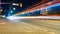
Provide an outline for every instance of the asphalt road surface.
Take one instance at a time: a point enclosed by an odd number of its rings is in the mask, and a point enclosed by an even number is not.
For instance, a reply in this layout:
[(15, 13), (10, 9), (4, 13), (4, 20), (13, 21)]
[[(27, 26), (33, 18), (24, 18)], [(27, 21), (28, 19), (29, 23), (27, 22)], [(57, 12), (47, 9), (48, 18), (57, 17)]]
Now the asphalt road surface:
[(25, 19), (13, 20), (7, 20), (4, 19), (0, 20), (0, 34), (60, 34), (60, 20), (43, 20), (31, 19)]

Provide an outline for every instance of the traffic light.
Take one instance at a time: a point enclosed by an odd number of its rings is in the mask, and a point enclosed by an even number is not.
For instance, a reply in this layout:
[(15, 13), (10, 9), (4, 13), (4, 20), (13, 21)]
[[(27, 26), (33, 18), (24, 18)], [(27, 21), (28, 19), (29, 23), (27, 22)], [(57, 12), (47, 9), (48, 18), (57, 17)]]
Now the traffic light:
[(22, 5), (24, 4), (20, 3), (20, 7), (24, 6)]

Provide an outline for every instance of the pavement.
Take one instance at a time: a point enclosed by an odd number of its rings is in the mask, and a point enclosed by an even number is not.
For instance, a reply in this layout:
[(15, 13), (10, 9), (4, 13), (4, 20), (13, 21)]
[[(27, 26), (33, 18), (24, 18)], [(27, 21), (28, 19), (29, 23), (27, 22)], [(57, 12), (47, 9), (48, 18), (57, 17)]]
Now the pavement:
[(0, 34), (60, 34), (60, 21), (58, 20), (44, 20), (32, 19), (25, 19), (13, 20), (6, 20), (2, 19), (0, 22)]

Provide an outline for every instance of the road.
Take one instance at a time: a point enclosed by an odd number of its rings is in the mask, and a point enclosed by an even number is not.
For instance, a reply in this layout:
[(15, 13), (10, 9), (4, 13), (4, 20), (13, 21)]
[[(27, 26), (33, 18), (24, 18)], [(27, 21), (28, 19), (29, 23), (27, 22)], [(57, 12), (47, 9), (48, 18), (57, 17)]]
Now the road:
[(58, 20), (43, 20), (31, 19), (25, 19), (13, 20), (4, 20), (4, 19), (0, 21), (1, 22), (0, 25), (0, 34), (60, 34), (60, 21)]
[(23, 21), (33, 26), (37, 26), (36, 27), (49, 32), (54, 32), (54, 34), (60, 34), (60, 20), (26, 20), (28, 21)]

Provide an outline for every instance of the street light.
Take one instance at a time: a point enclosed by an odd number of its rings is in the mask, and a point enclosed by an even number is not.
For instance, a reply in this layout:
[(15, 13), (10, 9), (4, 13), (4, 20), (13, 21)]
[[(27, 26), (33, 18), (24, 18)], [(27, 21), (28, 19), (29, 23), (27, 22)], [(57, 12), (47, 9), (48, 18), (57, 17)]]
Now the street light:
[(0, 13), (1, 12), (4, 10), (0, 9)]
[(18, 6), (20, 5), (16, 3), (12, 3), (12, 5), (17, 6)]
[(3, 15), (2, 17), (5, 18), (7, 16)]
[(22, 3), (18, 4), (19, 3), (12, 3), (13, 6), (18, 6), (22, 7), (24, 5)]
[(11, 15), (13, 12), (14, 11), (10, 11)]
[(16, 10), (16, 8), (13, 8), (13, 10)]
[(10, 10), (8, 16), (12, 15), (13, 13), (12, 9), (11, 12)]
[(1, 12), (4, 10), (0, 9), (0, 15), (1, 13)]

